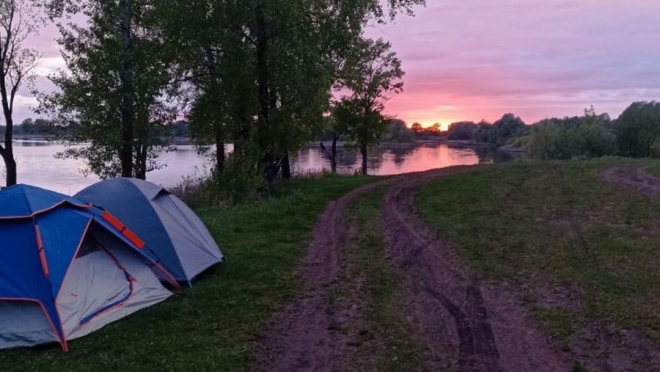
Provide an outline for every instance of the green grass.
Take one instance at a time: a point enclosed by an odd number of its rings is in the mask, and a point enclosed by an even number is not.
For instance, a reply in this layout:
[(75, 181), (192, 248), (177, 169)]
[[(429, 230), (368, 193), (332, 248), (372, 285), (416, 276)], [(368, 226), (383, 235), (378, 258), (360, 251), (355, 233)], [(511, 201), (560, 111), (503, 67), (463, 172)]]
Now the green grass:
[[(641, 161), (611, 159), (585, 162), (511, 163), (477, 168), (474, 172), (444, 178), (423, 186), (417, 198), (422, 217), (443, 236), (456, 243), (463, 258), (475, 274), (487, 280), (513, 282), (524, 290), (534, 314), (566, 345), (583, 320), (590, 319), (605, 320), (624, 328), (638, 328), (656, 341), (660, 341), (660, 319), (657, 315), (660, 297), (660, 198), (641, 195), (601, 180), (597, 172), (614, 165), (626, 169), (642, 168), (652, 171), (660, 168), (660, 162), (647, 160)], [(564, 291), (568, 288), (577, 294), (578, 300), (549, 306), (540, 303), (543, 292)]]
[[(337, 291), (338, 300), (363, 304), (365, 320), (360, 328), (352, 330), (358, 343), (356, 353), (347, 370), (358, 372), (374, 371), (393, 372), (424, 371), (425, 350), (421, 343), (414, 337), (402, 311), (404, 303), (402, 281), (388, 256), (380, 228), (382, 201), (385, 189), (381, 189), (357, 201), (352, 205), (348, 214), (351, 219), (351, 224), (359, 230), (359, 234), (351, 243), (347, 251), (347, 258), (351, 280)], [(357, 289), (355, 283), (362, 283)]]
[(298, 293), (300, 284), (293, 273), (307, 246), (319, 215), (328, 202), (361, 185), (375, 179), (360, 177), (326, 177), (314, 180), (295, 180), (277, 188), (277, 197), (252, 204), (229, 209), (210, 209), (198, 212), (220, 245), (227, 260), (225, 264), (212, 270), (197, 281), (188, 295), (178, 295), (163, 303), (141, 311), (83, 338), (70, 342), (70, 353), (64, 354), (57, 345), (47, 348), (0, 351), (0, 363), (6, 371), (65, 371), (69, 372), (150, 371), (251, 371), (254, 360), (254, 345), (256, 339), (278, 307)]

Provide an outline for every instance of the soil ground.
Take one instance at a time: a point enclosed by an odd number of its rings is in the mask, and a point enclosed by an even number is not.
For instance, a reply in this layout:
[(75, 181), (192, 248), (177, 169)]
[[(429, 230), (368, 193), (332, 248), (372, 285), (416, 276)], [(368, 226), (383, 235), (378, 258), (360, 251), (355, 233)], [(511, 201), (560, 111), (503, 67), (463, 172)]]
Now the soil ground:
[(347, 209), (351, 203), (381, 187), (388, 187), (381, 216), (381, 232), (385, 237), (386, 251), (403, 279), (406, 299), (400, 311), (405, 314), (409, 327), (423, 343), (427, 351), (421, 370), (436, 371), (571, 371), (571, 359), (534, 324), (530, 323), (526, 310), (514, 293), (483, 284), (470, 275), (457, 256), (451, 243), (437, 236), (417, 217), (414, 198), (417, 186), (438, 178), (467, 171), (470, 167), (457, 167), (411, 174), (362, 187), (346, 195), (330, 205), (323, 215), (300, 271), (301, 279), (309, 285), (306, 294), (292, 303), (277, 315), (261, 341), (259, 357), (260, 367), (266, 371), (342, 371), (351, 365), (356, 343), (355, 333), (345, 330), (360, 327), (364, 316), (364, 304), (351, 304), (332, 301), (333, 286), (340, 281), (353, 280), (346, 275), (346, 255), (350, 240), (361, 233), (348, 223)]

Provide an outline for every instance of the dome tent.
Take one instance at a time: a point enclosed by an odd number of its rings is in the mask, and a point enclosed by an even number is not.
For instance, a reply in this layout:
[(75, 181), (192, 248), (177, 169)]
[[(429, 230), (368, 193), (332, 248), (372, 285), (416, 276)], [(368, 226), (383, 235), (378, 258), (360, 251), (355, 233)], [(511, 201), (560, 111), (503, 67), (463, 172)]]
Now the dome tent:
[(145, 252), (153, 259), (161, 263), (174, 277), (178, 282), (190, 286), (193, 279), (203, 271), (223, 260), (223, 254), (204, 224), (186, 204), (163, 188), (150, 182), (131, 178), (115, 178), (96, 183), (79, 192), (75, 197), (105, 209), (114, 215), (145, 241), (148, 248)]
[(144, 243), (129, 229), (119, 230), (112, 225), (118, 221), (108, 213), (82, 201), (32, 186), (16, 185), (0, 191), (0, 348), (28, 346), (58, 341), (64, 350), (68, 350), (67, 340), (84, 336), (110, 323), (141, 309), (165, 300), (172, 294), (163, 286), (157, 277), (172, 277), (163, 267), (144, 254)]

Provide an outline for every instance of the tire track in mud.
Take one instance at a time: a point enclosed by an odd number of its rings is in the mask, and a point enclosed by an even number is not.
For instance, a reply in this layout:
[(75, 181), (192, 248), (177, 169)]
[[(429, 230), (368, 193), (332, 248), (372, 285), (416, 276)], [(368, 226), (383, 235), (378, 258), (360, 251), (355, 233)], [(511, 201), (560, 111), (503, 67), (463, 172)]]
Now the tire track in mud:
[(428, 365), (433, 370), (440, 370), (444, 365), (460, 372), (477, 371), (489, 372), (512, 371), (568, 371), (571, 367), (566, 358), (549, 343), (546, 337), (527, 322), (526, 312), (512, 294), (493, 288), (484, 289), (471, 277), (458, 258), (451, 243), (436, 236), (417, 216), (414, 198), (417, 187), (436, 178), (451, 175), (471, 169), (470, 167), (453, 167), (412, 176), (399, 178), (385, 198), (382, 226), (392, 255), (409, 287), (409, 314), (433, 356)]

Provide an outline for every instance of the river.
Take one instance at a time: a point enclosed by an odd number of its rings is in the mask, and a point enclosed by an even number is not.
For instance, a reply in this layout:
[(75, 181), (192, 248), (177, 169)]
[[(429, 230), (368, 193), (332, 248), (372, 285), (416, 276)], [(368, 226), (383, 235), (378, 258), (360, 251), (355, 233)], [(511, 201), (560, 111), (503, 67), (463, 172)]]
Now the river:
[[(469, 165), (507, 161), (512, 160), (513, 156), (490, 148), (453, 147), (446, 144), (417, 144), (419, 145), (381, 147), (372, 151), (369, 157), (369, 175), (392, 175), (458, 165)], [(98, 181), (98, 177), (91, 175), (86, 176), (81, 172), (85, 167), (83, 160), (57, 159), (53, 155), (64, 150), (64, 146), (43, 141), (16, 141), (14, 151), (17, 162), (19, 183), (24, 183), (46, 188), (68, 194), (72, 194)], [(202, 175), (207, 171), (206, 158), (198, 153), (193, 146), (179, 146), (177, 151), (160, 153), (159, 160), (167, 167), (148, 173), (147, 180), (165, 186), (173, 186), (181, 182), (184, 176)], [(293, 171), (302, 174), (319, 171), (330, 168), (329, 162), (325, 157), (320, 148), (311, 147), (300, 151), (293, 161)], [(354, 152), (339, 148), (339, 173), (354, 173), (360, 171), (361, 157)], [(3, 180), (6, 171), (0, 161), (0, 172)]]

